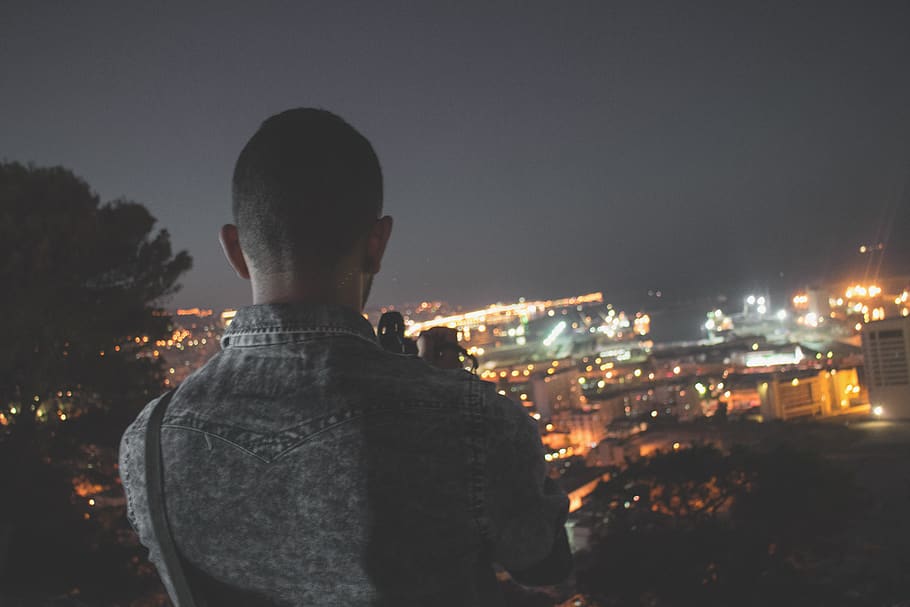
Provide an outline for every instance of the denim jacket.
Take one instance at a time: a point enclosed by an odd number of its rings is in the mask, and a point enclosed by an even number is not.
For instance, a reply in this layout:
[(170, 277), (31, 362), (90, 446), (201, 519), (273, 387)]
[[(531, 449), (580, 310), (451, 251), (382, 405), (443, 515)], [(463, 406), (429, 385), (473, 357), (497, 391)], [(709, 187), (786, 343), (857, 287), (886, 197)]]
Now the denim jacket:
[[(567, 576), (571, 565), (563, 526), (568, 510), (568, 497), (546, 478), (542, 446), (535, 422), (521, 406), (498, 394), (494, 386), (463, 370), (440, 370), (413, 356), (395, 355), (380, 348), (371, 324), (351, 308), (325, 304), (262, 304), (241, 308), (221, 339), (222, 350), (178, 386), (163, 420), (161, 435), (165, 502), (168, 521), (195, 595), (210, 605), (499, 605), (500, 601), (492, 561), (519, 577), (546, 562), (553, 583)], [(121, 438), (119, 461), (129, 521), (149, 553), (149, 559), (162, 571), (159, 546), (151, 531), (144, 481), (144, 435), (154, 400), (145, 407)], [(161, 576), (173, 598), (171, 580)]]

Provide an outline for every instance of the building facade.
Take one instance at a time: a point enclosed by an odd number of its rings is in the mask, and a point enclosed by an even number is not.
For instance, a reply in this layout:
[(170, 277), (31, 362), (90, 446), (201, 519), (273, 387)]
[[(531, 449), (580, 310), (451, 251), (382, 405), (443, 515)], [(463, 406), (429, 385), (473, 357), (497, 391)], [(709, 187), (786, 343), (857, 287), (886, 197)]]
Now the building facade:
[(900, 317), (870, 323), (864, 326), (862, 332), (862, 342), (867, 380), (872, 408), (880, 416), (886, 418), (910, 418), (910, 317)]

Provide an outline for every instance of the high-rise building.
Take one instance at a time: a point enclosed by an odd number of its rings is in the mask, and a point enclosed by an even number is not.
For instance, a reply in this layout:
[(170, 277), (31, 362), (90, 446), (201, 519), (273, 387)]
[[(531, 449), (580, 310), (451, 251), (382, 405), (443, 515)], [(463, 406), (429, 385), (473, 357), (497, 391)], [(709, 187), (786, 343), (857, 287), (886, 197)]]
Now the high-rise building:
[(910, 317), (901, 317), (872, 322), (864, 326), (862, 332), (862, 340), (867, 380), (873, 414), (887, 418), (910, 418)]

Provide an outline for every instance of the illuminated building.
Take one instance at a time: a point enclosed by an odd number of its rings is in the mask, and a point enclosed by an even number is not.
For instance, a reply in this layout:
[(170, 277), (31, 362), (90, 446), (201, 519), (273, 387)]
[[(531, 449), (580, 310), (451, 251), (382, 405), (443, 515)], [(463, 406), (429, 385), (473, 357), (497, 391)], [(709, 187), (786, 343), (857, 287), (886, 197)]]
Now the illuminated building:
[(573, 369), (558, 373), (535, 377), (531, 383), (533, 400), (538, 410), (544, 418), (550, 418), (561, 412), (580, 408), (584, 399), (579, 382), (580, 376), (579, 372)]
[(210, 309), (202, 309), (195, 307), (196, 308), (182, 309), (178, 309), (175, 313), (179, 316), (193, 316), (204, 317), (211, 316), (214, 312)]
[(483, 309), (447, 316), (441, 316), (427, 321), (410, 323), (406, 331), (407, 336), (414, 336), (426, 329), (439, 326), (454, 328), (466, 329), (472, 333), (477, 332), (481, 333), (496, 325), (513, 323), (519, 321), (526, 323), (530, 320), (555, 309), (590, 304), (603, 303), (603, 294), (598, 292), (590, 294), (556, 300), (545, 300), (528, 302), (521, 300), (517, 303), (507, 304), (495, 304)]
[(770, 297), (766, 294), (750, 294), (743, 299), (743, 317), (749, 318), (750, 317), (760, 318), (768, 314), (770, 307)]
[(861, 330), (863, 324), (889, 318), (910, 316), (910, 305), (905, 276), (892, 279), (885, 279), (874, 281), (854, 281), (830, 285), (824, 288), (815, 288), (794, 294), (792, 301), (798, 323), (806, 327), (817, 328), (827, 321), (834, 320), (842, 322), (856, 333)]
[(650, 316), (647, 314), (637, 313), (633, 322), (634, 332), (637, 334), (644, 336), (650, 332)]
[[(758, 378), (758, 392), (761, 414), (764, 420), (780, 419), (784, 421), (797, 418), (836, 415), (841, 413), (856, 412), (857, 408), (867, 410), (867, 395), (860, 385), (858, 374), (855, 368), (835, 370), (799, 372), (795, 374), (771, 374)], [(746, 395), (740, 394), (740, 398)]]
[(805, 358), (802, 349), (797, 345), (793, 347), (780, 348), (772, 350), (756, 350), (733, 354), (733, 360), (737, 363), (749, 368), (757, 368), (770, 367), (782, 365), (797, 365)]
[(910, 418), (910, 317), (899, 317), (891, 319), (873, 322), (864, 326), (862, 332), (862, 341), (872, 409), (873, 413), (882, 417), (893, 418)]
[(584, 498), (591, 494), (601, 481), (609, 481), (611, 475), (606, 467), (583, 467), (579, 466), (573, 468), (571, 473), (564, 474), (560, 480), (560, 484), (567, 493), (569, 498), (569, 512), (571, 513), (576, 511), (582, 507)]
[(703, 326), (704, 329), (710, 336), (716, 333), (728, 332), (734, 330), (734, 326), (731, 316), (725, 315), (721, 309), (716, 309), (706, 314), (706, 320)]

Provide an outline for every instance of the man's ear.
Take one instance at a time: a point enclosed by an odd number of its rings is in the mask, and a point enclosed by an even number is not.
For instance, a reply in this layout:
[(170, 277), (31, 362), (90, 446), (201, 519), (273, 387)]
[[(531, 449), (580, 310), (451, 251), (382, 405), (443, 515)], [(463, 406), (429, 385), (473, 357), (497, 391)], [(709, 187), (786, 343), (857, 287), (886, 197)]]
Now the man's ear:
[(219, 239), (226, 257), (232, 267), (239, 276), (244, 279), (250, 279), (250, 274), (249, 269), (241, 248), (239, 238), (237, 227), (232, 224), (226, 224), (221, 227), (219, 234)]
[(364, 265), (364, 272), (370, 274), (375, 274), (379, 272), (381, 267), (381, 262), (388, 242), (390, 237), (393, 225), (393, 218), (390, 216), (383, 216), (375, 221), (368, 234), (366, 243)]

